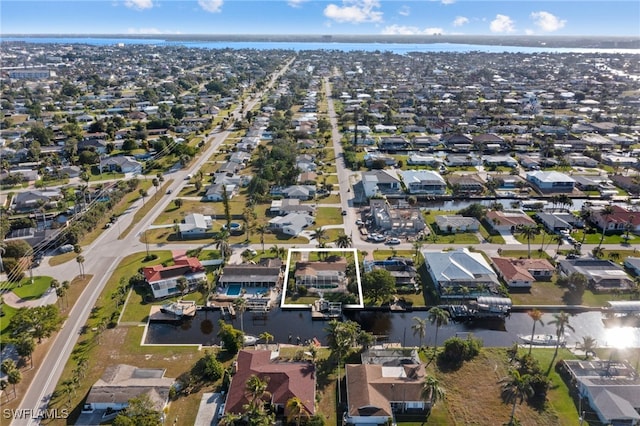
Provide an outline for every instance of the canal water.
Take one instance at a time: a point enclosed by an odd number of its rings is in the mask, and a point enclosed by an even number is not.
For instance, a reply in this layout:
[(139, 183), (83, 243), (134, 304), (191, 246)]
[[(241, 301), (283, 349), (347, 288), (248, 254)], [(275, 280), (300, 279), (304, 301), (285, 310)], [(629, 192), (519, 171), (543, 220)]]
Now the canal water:
[[(276, 308), (265, 317), (254, 317), (254, 313), (246, 312), (243, 317), (243, 326), (246, 334), (257, 336), (264, 332), (268, 332), (274, 336), (275, 342), (296, 344), (299, 336), (301, 344), (314, 338), (325, 344), (327, 339), (326, 327), (327, 323), (323, 321), (313, 321), (309, 311), (283, 311)], [(220, 340), (217, 336), (221, 315), (220, 311), (198, 311), (194, 318), (175, 323), (151, 322), (148, 326), (144, 344), (195, 344), (210, 345), (219, 344)], [(438, 345), (451, 336), (465, 337), (470, 333), (483, 340), (485, 346), (494, 347), (506, 347), (520, 341), (519, 335), (531, 335), (533, 320), (525, 313), (513, 313), (503, 322), (453, 323), (439, 328), (438, 335)], [(360, 323), (363, 329), (374, 334), (380, 342), (396, 342), (406, 346), (414, 346), (419, 344), (419, 336), (414, 335), (411, 327), (414, 322), (413, 317), (426, 318), (427, 312), (396, 313), (376, 311), (355, 311), (346, 313), (345, 317)], [(575, 332), (569, 330), (566, 339), (567, 345), (572, 346), (581, 341), (583, 337), (590, 336), (596, 339), (599, 347), (640, 348), (640, 328), (625, 327), (609, 328), (603, 325), (601, 312), (587, 312), (573, 315), (569, 321)], [(553, 314), (545, 314), (542, 319), (545, 325), (536, 324), (536, 334), (555, 334), (555, 325), (546, 325), (553, 320)], [(435, 344), (435, 326), (429, 325), (423, 344), (431, 347)], [(232, 319), (224, 319), (238, 329), (241, 329), (240, 318)]]

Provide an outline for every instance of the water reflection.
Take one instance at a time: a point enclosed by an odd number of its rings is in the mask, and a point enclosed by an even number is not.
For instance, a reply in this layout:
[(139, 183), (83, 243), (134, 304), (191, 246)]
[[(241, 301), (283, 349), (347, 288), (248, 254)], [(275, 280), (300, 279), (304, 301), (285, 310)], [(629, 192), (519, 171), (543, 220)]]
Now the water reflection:
[[(311, 320), (310, 311), (288, 311), (274, 310), (265, 317), (255, 316), (250, 312), (244, 313), (244, 329), (247, 334), (258, 336), (265, 331), (273, 335), (277, 343), (296, 343), (299, 337), (301, 342), (315, 338), (326, 344), (326, 322)], [(202, 344), (206, 345), (219, 344), (218, 331), (218, 321), (221, 317), (220, 312), (198, 312), (195, 318), (179, 323), (151, 323), (148, 328), (145, 343), (154, 344)], [(492, 322), (452, 324), (440, 327), (438, 334), (438, 345), (451, 336), (465, 336), (470, 333), (482, 339), (485, 346), (495, 346), (506, 347), (521, 341), (518, 336), (531, 334), (533, 320), (525, 313), (514, 313), (504, 322)], [(427, 312), (398, 313), (357, 311), (348, 313), (346, 317), (359, 323), (363, 329), (376, 335), (379, 342), (397, 342), (407, 346), (419, 345), (419, 336), (414, 334), (411, 327), (414, 323), (413, 317), (427, 318)], [(625, 348), (640, 348), (640, 328), (625, 327), (607, 328), (603, 325), (601, 312), (587, 312), (570, 316), (570, 324), (576, 331), (569, 331), (567, 338), (567, 345), (572, 346), (582, 341), (582, 337), (589, 336), (595, 339), (600, 347), (607, 346)], [(555, 334), (555, 327), (548, 323), (553, 320), (553, 314), (545, 314), (542, 319), (545, 325), (537, 325), (536, 334)], [(429, 323), (423, 344), (431, 346), (435, 345), (435, 326)], [(236, 328), (240, 330), (240, 319), (227, 320)]]

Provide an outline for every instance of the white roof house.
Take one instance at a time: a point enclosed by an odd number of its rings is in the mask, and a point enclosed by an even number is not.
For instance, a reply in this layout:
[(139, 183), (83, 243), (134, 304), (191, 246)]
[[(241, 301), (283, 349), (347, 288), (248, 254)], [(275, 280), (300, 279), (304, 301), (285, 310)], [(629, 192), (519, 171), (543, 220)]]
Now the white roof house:
[(575, 184), (575, 180), (566, 174), (554, 171), (532, 171), (527, 173), (526, 179), (540, 189), (555, 192), (572, 192)]
[(281, 232), (288, 235), (296, 236), (301, 233), (303, 229), (310, 225), (314, 222), (314, 218), (308, 214), (298, 213), (290, 213), (285, 216), (279, 216), (274, 218), (269, 221), (269, 226), (272, 230)]
[(423, 251), (423, 255), (425, 259), (427, 268), (433, 280), (437, 284), (440, 291), (446, 287), (463, 287), (474, 288), (480, 285), (485, 285), (492, 288), (498, 284), (498, 279), (496, 274), (492, 268), (484, 258), (481, 253), (471, 252), (465, 248), (455, 250), (439, 252), (427, 251)]
[(427, 170), (410, 170), (406, 171), (400, 171), (399, 173), (407, 188), (407, 191), (411, 194), (444, 194), (446, 190), (446, 183), (443, 177), (438, 172)]
[(478, 231), (480, 224), (478, 220), (472, 217), (468, 217), (456, 215), (452, 216), (443, 215), (439, 215), (435, 217), (435, 221), (439, 229), (444, 232), (459, 232)]
[(193, 213), (185, 216), (184, 223), (179, 224), (179, 232), (182, 237), (189, 236), (200, 236), (206, 234), (210, 230), (213, 221), (211, 216), (207, 216), (197, 213)]

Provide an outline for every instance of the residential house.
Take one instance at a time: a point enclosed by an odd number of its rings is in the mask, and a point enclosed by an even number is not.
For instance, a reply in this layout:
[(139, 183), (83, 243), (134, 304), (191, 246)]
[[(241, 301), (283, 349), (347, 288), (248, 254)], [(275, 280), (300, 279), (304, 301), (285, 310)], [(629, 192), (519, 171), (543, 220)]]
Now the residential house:
[(77, 147), (78, 152), (85, 150), (89, 150), (94, 151), (99, 154), (107, 154), (107, 143), (105, 140), (97, 139), (84, 139), (78, 142)]
[(447, 176), (448, 182), (454, 194), (479, 194), (485, 191), (485, 180), (477, 174), (451, 174)]
[(426, 154), (418, 152), (412, 152), (408, 154), (407, 164), (412, 165), (435, 166), (437, 167), (443, 164), (442, 158), (435, 156), (431, 154)]
[(176, 295), (180, 292), (177, 287), (179, 279), (184, 277), (187, 281), (189, 289), (195, 288), (200, 281), (207, 279), (205, 270), (202, 264), (197, 258), (189, 257), (181, 257), (174, 260), (174, 264), (170, 266), (157, 265), (143, 268), (143, 274), (152, 292), (155, 299)]
[(376, 269), (383, 269), (389, 272), (394, 279), (397, 287), (403, 287), (407, 286), (414, 287), (417, 291), (418, 287), (416, 281), (417, 272), (412, 259), (397, 257), (394, 257), (383, 260), (363, 260), (363, 268), (365, 272), (370, 272)]
[(512, 232), (516, 231), (518, 227), (527, 226), (537, 226), (536, 222), (522, 210), (518, 209), (509, 209), (503, 211), (493, 210), (486, 212), (486, 218), (487, 222), (491, 228), (497, 232)]
[(485, 165), (489, 167), (495, 167), (500, 166), (514, 168), (518, 167), (518, 161), (514, 158), (508, 155), (484, 155), (482, 158)]
[(411, 141), (414, 149), (426, 149), (439, 146), (441, 143), (440, 136), (415, 136)]
[(620, 291), (627, 291), (634, 287), (634, 282), (621, 266), (609, 260), (586, 258), (581, 258), (577, 259), (572, 259), (560, 260), (558, 263), (558, 271), (567, 277), (573, 273), (579, 273), (587, 277), (588, 281), (588, 285), (592, 290), (597, 292)]
[(371, 168), (378, 166), (375, 168), (381, 168), (381, 166), (394, 166), (398, 163), (394, 157), (377, 152), (367, 152), (364, 156), (364, 162), (366, 167)]
[(402, 207), (391, 207), (387, 201), (383, 199), (371, 199), (369, 202), (370, 212), (370, 216), (375, 226), (384, 230), (389, 234), (394, 235), (417, 236), (426, 232), (428, 235), (428, 229), (420, 210), (418, 208)]
[(633, 233), (640, 233), (640, 211), (630, 210), (618, 205), (613, 205), (611, 206), (613, 213), (609, 215), (603, 215), (603, 206), (596, 206), (588, 207), (590, 213), (589, 220), (602, 230), (624, 232), (629, 228), (629, 231)]
[(381, 137), (378, 143), (378, 149), (383, 152), (390, 152), (403, 151), (411, 149), (411, 143), (401, 136), (389, 136), (387, 137)]
[(268, 400), (264, 401), (272, 404), (277, 412), (289, 415), (286, 405), (291, 398), (298, 398), (303, 405), (306, 412), (312, 416), (316, 414), (316, 376), (314, 364), (307, 362), (282, 362), (272, 359), (272, 351), (262, 350), (241, 350), (238, 354), (235, 368), (224, 407), (224, 413), (245, 414), (246, 410), (245, 406), (250, 402), (246, 390), (246, 385), (251, 376), (256, 376), (267, 383), (266, 393)]
[(296, 285), (302, 285), (308, 288), (312, 288), (325, 291), (338, 290), (345, 290), (347, 283), (346, 269), (347, 265), (346, 259), (342, 258), (338, 261), (316, 261), (296, 262), (294, 276)]
[(100, 165), (101, 171), (113, 172), (130, 173), (141, 173), (142, 169), (142, 164), (131, 157), (123, 156), (115, 156), (100, 160)]
[(600, 424), (634, 426), (640, 424), (640, 379), (636, 370), (626, 361), (614, 361), (610, 360), (562, 360), (562, 369), (568, 373), (571, 385), (576, 387), (579, 397), (587, 400), (591, 408), (597, 417)]
[(372, 170), (374, 171), (364, 172), (361, 175), (365, 196), (368, 198), (383, 194), (398, 194), (402, 192), (402, 187), (401, 182), (395, 171), (387, 170)]
[(272, 188), (272, 195), (281, 195), (286, 198), (293, 198), (304, 201), (309, 200), (314, 198), (316, 193), (316, 187), (313, 185), (295, 185), (287, 187), (275, 189), (275, 193)]
[(484, 258), (481, 253), (471, 252), (465, 248), (461, 248), (455, 250), (438, 252), (423, 250), (426, 267), (440, 294), (443, 294), (447, 288), (455, 290), (465, 287), (469, 289), (476, 289), (481, 286), (491, 289), (495, 289), (499, 286), (498, 277), (494, 271)]
[(570, 231), (576, 228), (584, 228), (584, 221), (578, 216), (568, 213), (557, 213), (537, 212), (534, 216), (545, 228), (548, 232), (556, 233), (565, 230)]
[[(125, 364), (109, 365), (99, 380), (93, 384), (85, 400), (82, 412), (86, 414), (96, 411), (118, 411), (127, 408), (131, 399), (147, 396), (152, 405), (152, 409), (162, 412), (169, 402), (170, 390), (176, 379), (164, 377), (166, 370), (161, 368), (141, 368)], [(88, 424), (81, 421), (77, 424)]]
[(489, 133), (481, 133), (473, 136), (471, 142), (474, 146), (485, 152), (489, 151), (496, 152), (506, 148), (507, 145), (504, 139), (498, 135)]
[(276, 287), (281, 284), (282, 276), (281, 268), (282, 262), (278, 259), (262, 259), (259, 264), (248, 264), (228, 265), (224, 267), (221, 274), (218, 279), (219, 286), (227, 287), (231, 285), (238, 285), (242, 287)]
[(238, 165), (239, 168), (244, 168), (251, 158), (251, 156), (248, 152), (242, 151), (236, 151), (231, 154), (228, 161), (231, 163), (239, 164)]
[(47, 189), (43, 190), (34, 190), (22, 191), (15, 194), (11, 202), (11, 207), (13, 211), (22, 213), (34, 211), (42, 207), (46, 208), (49, 207), (53, 208), (57, 207), (58, 200), (62, 199), (62, 194), (59, 189)]
[(435, 218), (435, 222), (440, 232), (444, 233), (475, 232), (479, 231), (480, 223), (476, 218), (456, 215), (451, 216), (443, 215), (437, 215)]
[(472, 150), (473, 146), (473, 137), (467, 134), (454, 133), (450, 134), (442, 135), (441, 139), (445, 146), (449, 149), (456, 152), (468, 152)]
[(270, 207), (269, 212), (272, 215), (282, 216), (286, 215), (290, 213), (302, 213), (312, 215), (316, 212), (314, 206), (307, 204), (301, 204), (299, 199), (280, 199), (278, 200), (273, 200)]
[(627, 257), (624, 261), (624, 267), (628, 269), (634, 276), (639, 277), (640, 277), (640, 257)]
[(307, 227), (315, 222), (314, 217), (304, 212), (292, 212), (282, 216), (278, 216), (268, 221), (269, 227), (273, 232), (280, 232), (287, 235), (294, 236), (298, 235)]
[(410, 170), (406, 171), (400, 171), (399, 173), (406, 187), (409, 194), (417, 194), (440, 195), (445, 194), (447, 185), (443, 177), (438, 172), (427, 170)]
[(236, 192), (237, 185), (230, 183), (226, 184), (222, 183), (215, 183), (206, 187), (204, 199), (207, 201), (214, 201), (212, 202), (221, 201), (225, 198), (224, 197), (223, 191), (226, 192), (227, 199), (232, 199)]
[(207, 216), (197, 213), (193, 213), (185, 216), (184, 221), (178, 225), (181, 238), (203, 238), (210, 232), (213, 220), (211, 216)]
[(575, 180), (563, 173), (552, 171), (533, 171), (527, 172), (526, 177), (527, 181), (543, 192), (564, 193), (570, 193), (574, 190)]
[(475, 154), (466, 154), (468, 155), (460, 154), (447, 154), (445, 161), (445, 165), (449, 167), (461, 167), (478, 166), (482, 164), (482, 162), (479, 156)]
[(347, 424), (386, 425), (393, 421), (396, 413), (424, 414), (430, 407), (428, 402), (422, 397), (422, 388), (426, 374), (423, 364), (407, 364), (397, 363), (397, 365), (365, 364), (345, 364), (345, 371), (347, 398), (347, 410), (344, 419)]
[(636, 195), (640, 194), (640, 176), (631, 176), (625, 175), (615, 174), (610, 176), (611, 180), (618, 186), (631, 194)]
[(546, 259), (520, 259), (496, 257), (492, 257), (491, 259), (498, 274), (510, 288), (531, 288), (534, 281), (550, 281), (556, 268)]
[(301, 172), (297, 179), (297, 184), (302, 185), (316, 185), (318, 178), (318, 174), (312, 171), (309, 171), (305, 172)]

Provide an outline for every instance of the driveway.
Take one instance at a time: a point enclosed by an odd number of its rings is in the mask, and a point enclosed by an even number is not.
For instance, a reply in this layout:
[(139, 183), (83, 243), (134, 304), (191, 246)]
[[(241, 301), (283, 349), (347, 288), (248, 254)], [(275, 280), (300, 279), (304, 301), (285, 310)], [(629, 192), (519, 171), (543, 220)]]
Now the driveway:
[(510, 244), (514, 245), (519, 244), (523, 244), (517, 240), (510, 232), (506, 231), (501, 231), (500, 234), (503, 238), (505, 240), (505, 244), (509, 245)]

